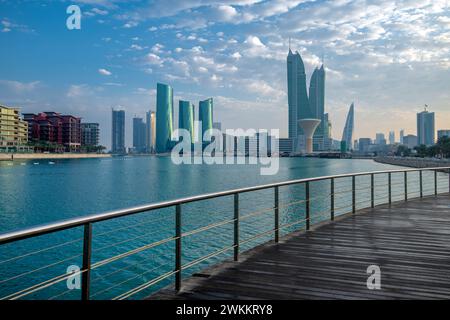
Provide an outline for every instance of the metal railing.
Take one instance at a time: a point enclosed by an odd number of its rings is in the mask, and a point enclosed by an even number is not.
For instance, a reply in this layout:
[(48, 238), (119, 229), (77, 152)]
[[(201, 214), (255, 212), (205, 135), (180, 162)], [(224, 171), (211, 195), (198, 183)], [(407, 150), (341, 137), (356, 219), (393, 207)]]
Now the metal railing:
[[(225, 252), (232, 251), (234, 260), (238, 262), (241, 246), (256, 239), (269, 236), (277, 243), (280, 238), (280, 230), (298, 226), (297, 230), (301, 229), (310, 230), (312, 220), (317, 218), (334, 220), (338, 211), (346, 213), (355, 213), (361, 208), (375, 207), (375, 201), (391, 204), (394, 200), (394, 192), (399, 191), (396, 196), (402, 196), (404, 201), (409, 201), (411, 192), (408, 188), (410, 174), (418, 171), (418, 183), (417, 197), (424, 197), (424, 171), (433, 172), (430, 195), (450, 192), (450, 167), (407, 169), (356, 173), (301, 179), (212, 193), (178, 199), (76, 218), (0, 235), (0, 249), (3, 245), (79, 227), (84, 228), (82, 240), (82, 267), (79, 272), (81, 276), (81, 299), (86, 300), (90, 299), (91, 277), (92, 270), (135, 254), (170, 242), (174, 243), (174, 260), (172, 269), (115, 297), (117, 299), (126, 299), (174, 275), (175, 290), (180, 291), (182, 284), (182, 271), (190, 268)], [(164, 208), (174, 208), (175, 220), (175, 229), (172, 236), (158, 240), (96, 262), (92, 263), (93, 224)], [(233, 218), (183, 232), (183, 205), (228, 196), (233, 197)], [(228, 224), (233, 224), (233, 243), (219, 250), (201, 256), (187, 263), (182, 264), (183, 238), (211, 230)], [(273, 206), (242, 215), (240, 209), (240, 195), (273, 189)], [(240, 240), (240, 227), (244, 220), (266, 213), (273, 212), (272, 225), (270, 229), (253, 235), (244, 241)], [(68, 279), (74, 274), (60, 274), (23, 289), (5, 295), (1, 299), (20, 299)], [(304, 197), (294, 197), (293, 201), (283, 205), (280, 200), (280, 188), (294, 185), (304, 186)], [(282, 224), (280, 217), (280, 209), (304, 204), (304, 217)], [(311, 188), (314, 183), (329, 181), (329, 185), (316, 196), (311, 197)], [(20, 256), (0, 261), (0, 263), (11, 263), (18, 259), (48, 250), (49, 247)], [(37, 273), (43, 267), (5, 279), (0, 278), (0, 285), (29, 273)], [(327, 204), (327, 208), (313, 214), (311, 207), (314, 201), (323, 204)], [(448, 182), (448, 188), (439, 193), (438, 184), (442, 177)], [(387, 183), (376, 182), (376, 178), (387, 175)], [(377, 197), (377, 192), (387, 187), (387, 195)], [(357, 199), (358, 192), (369, 194), (369, 198)], [(345, 206), (338, 201), (340, 197), (352, 203)], [(358, 185), (358, 177), (366, 177), (362, 187)], [(393, 181), (393, 175), (402, 176), (403, 181)], [(347, 183), (338, 183), (346, 179), (352, 179)], [(129, 266), (112, 272), (114, 273), (129, 268)], [(131, 228), (123, 226), (117, 230)], [(64, 292), (54, 297), (63, 296)], [(63, 246), (57, 245), (51, 248)], [(144, 236), (140, 234), (137, 238)]]

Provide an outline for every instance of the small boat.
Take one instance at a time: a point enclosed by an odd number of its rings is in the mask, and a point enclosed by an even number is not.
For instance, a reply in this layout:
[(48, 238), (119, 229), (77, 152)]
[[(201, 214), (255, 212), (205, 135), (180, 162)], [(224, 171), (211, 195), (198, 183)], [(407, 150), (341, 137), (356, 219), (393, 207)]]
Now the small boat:
[(35, 162), (32, 164), (36, 165), (39, 165), (39, 162)]
[(55, 162), (49, 161), (48, 164), (53, 165), (55, 164)]

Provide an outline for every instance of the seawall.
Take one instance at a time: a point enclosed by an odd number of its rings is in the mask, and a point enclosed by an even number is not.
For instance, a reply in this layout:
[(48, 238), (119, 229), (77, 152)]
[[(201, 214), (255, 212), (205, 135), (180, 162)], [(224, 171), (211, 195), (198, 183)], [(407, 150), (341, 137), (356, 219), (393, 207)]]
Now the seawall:
[(378, 157), (374, 158), (374, 161), (387, 164), (394, 165), (410, 167), (416, 168), (439, 167), (450, 167), (450, 159), (439, 159), (427, 158), (405, 157), (391, 157), (385, 156), (383, 157)]
[(108, 154), (82, 153), (79, 154), (75, 153), (49, 154), (39, 153), (13, 153), (15, 154), (7, 153), (0, 153), (0, 161), (23, 160), (51, 159), (77, 159), (100, 158), (107, 158), (112, 156)]

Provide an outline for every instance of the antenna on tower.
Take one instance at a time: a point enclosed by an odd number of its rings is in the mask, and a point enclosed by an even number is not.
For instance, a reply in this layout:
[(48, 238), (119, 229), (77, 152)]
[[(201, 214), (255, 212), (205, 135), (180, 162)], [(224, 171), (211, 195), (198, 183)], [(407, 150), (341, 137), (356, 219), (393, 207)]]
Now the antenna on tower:
[(427, 103), (426, 105), (425, 103), (424, 110), (427, 111), (428, 107)]

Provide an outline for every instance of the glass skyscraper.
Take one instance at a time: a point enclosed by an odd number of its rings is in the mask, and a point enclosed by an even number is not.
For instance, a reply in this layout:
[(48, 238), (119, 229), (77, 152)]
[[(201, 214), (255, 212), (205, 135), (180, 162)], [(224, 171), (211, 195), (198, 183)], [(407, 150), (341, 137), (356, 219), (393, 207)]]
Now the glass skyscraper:
[(173, 90), (171, 86), (165, 84), (157, 83), (157, 97), (156, 120), (156, 153), (164, 153), (169, 152), (172, 144), (173, 118)]
[(435, 142), (435, 116), (434, 112), (430, 112), (426, 111), (421, 112), (417, 114), (417, 132), (418, 144), (421, 145), (432, 146)]
[(345, 144), (345, 148), (347, 151), (352, 149), (352, 141), (354, 126), (354, 103), (352, 103), (349, 110), (346, 121), (342, 137), (342, 142), (346, 143)]
[(202, 131), (201, 129), (202, 138), (206, 131), (213, 128), (213, 100), (214, 99), (210, 98), (209, 99), (202, 101), (199, 102), (199, 119), (202, 123)]
[(116, 110), (112, 109), (112, 137), (111, 152), (115, 154), (126, 154), (125, 145), (125, 110)]
[(288, 130), (289, 138), (296, 139), (301, 132), (301, 130), (298, 125), (298, 119), (314, 118), (310, 108), (307, 92), (306, 77), (305, 69), (303, 61), (299, 53), (297, 51), (295, 54), (289, 49), (287, 60), (287, 73), (288, 95), (288, 111), (289, 125)]
[(146, 151), (146, 126), (142, 118), (136, 117), (134, 118), (133, 119), (133, 144), (134, 152), (141, 153), (145, 153)]
[(154, 152), (156, 139), (156, 116), (154, 111), (148, 111), (146, 114), (146, 153), (150, 153)]
[(194, 105), (188, 101), (184, 101), (180, 100), (179, 103), (179, 126), (178, 124), (179, 129), (184, 129), (189, 131), (192, 143), (194, 140)]
[(329, 145), (327, 133), (328, 129), (328, 117), (325, 117), (325, 72), (323, 64), (320, 68), (315, 68), (310, 81), (309, 94), (309, 102), (312, 114), (312, 118), (319, 119), (321, 121), (314, 134), (314, 150), (325, 150), (327, 145)]

